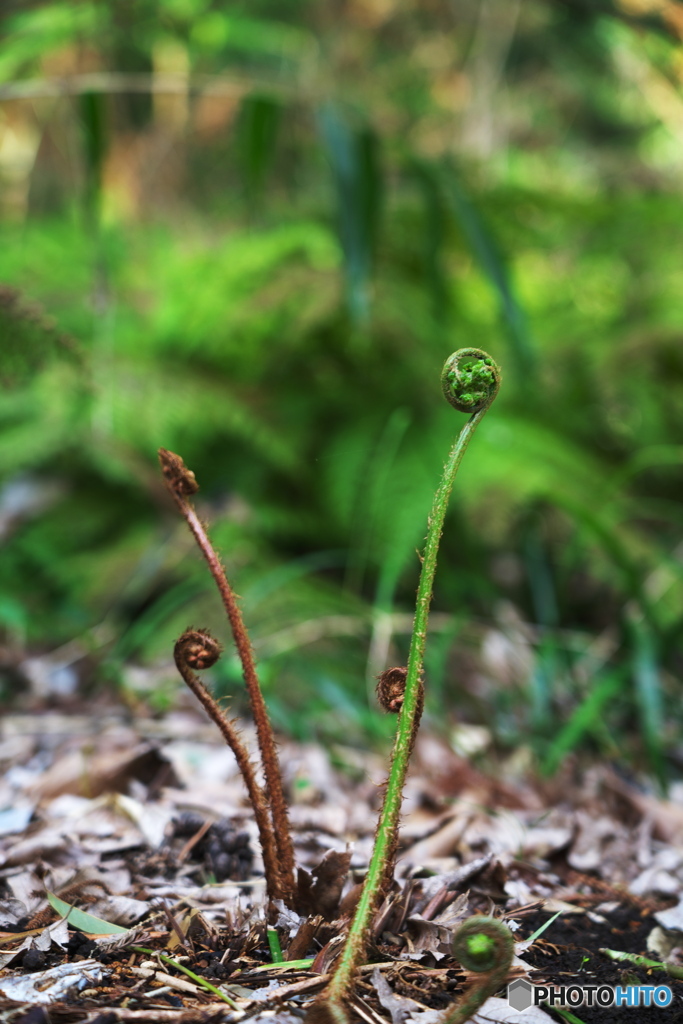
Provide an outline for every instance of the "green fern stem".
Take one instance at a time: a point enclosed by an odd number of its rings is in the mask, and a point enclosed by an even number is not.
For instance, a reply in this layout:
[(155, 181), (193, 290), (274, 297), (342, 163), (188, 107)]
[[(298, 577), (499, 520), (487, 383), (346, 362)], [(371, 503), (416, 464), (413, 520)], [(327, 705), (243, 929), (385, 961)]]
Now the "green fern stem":
[(325, 1014), (315, 1013), (311, 1019), (325, 1018), (339, 1024), (347, 1024), (348, 1016), (345, 1005), (355, 973), (363, 958), (373, 915), (390, 869), (397, 843), (398, 825), (404, 785), (419, 718), (422, 669), (438, 549), (449, 500), (456, 474), (471, 438), (499, 390), (501, 375), (497, 365), (489, 355), (480, 349), (457, 350), (446, 362), (441, 380), (446, 399), (457, 409), (473, 413), (460, 432), (449, 454), (431, 509), (419, 583), (408, 662), (404, 698), (399, 717), (384, 801), (378, 824), (374, 847), (360, 899), (336, 971), (318, 1006)]
[(465, 993), (462, 999), (448, 1007), (439, 1018), (437, 1024), (465, 1024), (480, 1009), (484, 1002), (503, 985), (509, 972), (514, 952), (514, 939), (508, 927), (501, 921), (492, 917), (474, 916), (465, 921), (455, 933), (452, 945), (453, 953), (464, 967), (481, 975)]

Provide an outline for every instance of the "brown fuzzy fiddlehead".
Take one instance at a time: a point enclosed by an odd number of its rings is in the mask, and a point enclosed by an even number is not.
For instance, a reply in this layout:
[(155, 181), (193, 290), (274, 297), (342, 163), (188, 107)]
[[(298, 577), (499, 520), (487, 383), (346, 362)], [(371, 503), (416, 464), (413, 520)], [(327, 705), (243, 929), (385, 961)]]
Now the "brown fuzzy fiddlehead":
[(180, 637), (175, 646), (174, 656), (177, 664), (179, 659), (192, 669), (201, 671), (213, 666), (218, 660), (222, 652), (222, 645), (206, 630), (197, 630), (189, 629)]
[[(408, 667), (400, 666), (386, 669), (377, 678), (376, 694), (379, 704), (386, 713), (400, 715), (404, 702)], [(394, 865), (398, 843), (398, 831), (396, 830), (386, 860), (386, 867), (378, 895), (377, 902), (390, 891), (394, 876)], [(412, 756), (424, 708), (424, 683), (420, 676), (415, 713), (412, 719), (408, 753), (408, 759)]]
[(218, 728), (234, 755), (245, 784), (254, 813), (262, 849), (268, 896), (272, 899), (283, 898), (282, 883), (274, 832), (265, 795), (257, 781), (255, 771), (248, 752), (233, 722), (229, 720), (214, 698), (195, 674), (194, 670), (202, 670), (215, 664), (221, 654), (221, 644), (206, 630), (188, 629), (176, 642), (174, 649), (174, 660), (180, 674)]
[(514, 952), (514, 939), (508, 927), (498, 919), (482, 916), (474, 916), (467, 919), (458, 929), (453, 938), (452, 946), (453, 954), (466, 969), (480, 975), (459, 1000), (444, 1011), (436, 1024), (464, 1024), (471, 1019), (487, 999), (503, 985), (509, 972)]
[[(385, 669), (377, 678), (376, 695), (380, 705), (385, 712), (397, 714), (401, 711), (404, 699), (407, 675), (407, 668), (403, 666)], [(418, 703), (418, 724), (421, 717), (424, 703), (424, 685), (420, 679), (420, 687)]]
[(165, 482), (168, 488), (174, 496), (182, 498), (195, 494), (200, 489), (194, 473), (186, 467), (181, 457), (172, 452), (162, 448), (158, 453), (160, 463)]
[(272, 828), (278, 853), (281, 896), (290, 906), (294, 903), (295, 883), (294, 853), (275, 740), (258, 679), (253, 651), (237, 600), (228, 580), (222, 564), (212, 546), (206, 531), (189, 499), (199, 489), (194, 473), (186, 467), (181, 457), (165, 449), (159, 449), (159, 459), (166, 486), (187, 523), (207, 564), (218, 589), (227, 615), (241, 664), (252, 711), (266, 784), (266, 792), (272, 818)]

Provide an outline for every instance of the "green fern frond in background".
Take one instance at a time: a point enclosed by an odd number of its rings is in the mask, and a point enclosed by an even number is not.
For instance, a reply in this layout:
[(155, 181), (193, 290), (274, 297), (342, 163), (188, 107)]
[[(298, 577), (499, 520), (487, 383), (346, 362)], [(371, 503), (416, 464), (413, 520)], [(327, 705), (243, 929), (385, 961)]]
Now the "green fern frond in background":
[[(478, 458), (465, 463), (444, 539), (426, 659), (434, 724), (485, 724), (502, 750), (527, 742), (547, 771), (579, 748), (648, 765), (661, 781), (676, 765), (682, 716), (674, 682), (680, 674), (683, 388), (680, 189), (671, 124), (652, 111), (647, 84), (675, 81), (676, 44), (664, 24), (576, 12), (573, 5), (531, 0), (488, 79), (481, 69), (492, 57), (470, 12), (437, 4), (430, 13), (390, 4), (352, 5), (343, 24), (330, 25), (321, 5), (259, 4), (248, 15), (200, 0), (142, 0), (132, 5), (39, 4), (5, 19), (6, 41), (0, 63), (0, 225), (0, 478), (0, 628), (17, 666), (25, 655), (79, 639), (83, 683), (114, 679), (133, 700), (133, 678), (174, 679), (164, 655), (189, 620), (214, 623), (201, 571), (165, 509), (153, 462), (157, 446), (180, 450), (203, 484), (201, 495), (253, 630), (275, 722), (302, 737), (327, 729), (324, 711), (334, 704), (340, 736), (387, 738), (386, 726), (369, 699), (376, 671), (405, 660), (425, 512), (452, 432), (451, 413), (434, 401), (435, 375), (450, 350), (476, 344), (510, 367), (509, 383), (478, 437)], [(227, 656), (213, 671), (220, 691), (233, 694), (235, 666)]]

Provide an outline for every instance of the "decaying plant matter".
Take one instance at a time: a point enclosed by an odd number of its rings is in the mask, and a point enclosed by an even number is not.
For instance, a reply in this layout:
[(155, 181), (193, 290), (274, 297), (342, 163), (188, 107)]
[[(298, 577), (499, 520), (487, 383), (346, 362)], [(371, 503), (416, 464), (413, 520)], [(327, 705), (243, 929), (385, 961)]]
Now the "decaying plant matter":
[[(439, 543), (454, 479), (472, 435), (498, 393), (501, 377), (497, 364), (482, 349), (460, 349), (447, 360), (441, 378), (445, 398), (457, 409), (471, 414), (450, 451), (430, 512), (407, 667), (388, 669), (379, 676), (377, 696), (384, 709), (399, 715), (383, 806), (378, 823), (372, 855), (357, 907), (329, 987), (308, 1011), (309, 1024), (349, 1024), (349, 1002), (356, 973), (363, 961), (373, 916), (392, 882), (403, 788), (422, 713), (424, 698), (422, 671), (428, 621)], [(218, 586), (240, 657), (255, 723), (266, 784), (265, 792), (259, 787), (247, 751), (232, 725), (192, 671), (212, 665), (220, 652), (217, 642), (203, 631), (187, 631), (176, 645), (175, 660), (181, 674), (221, 730), (235, 754), (252, 802), (262, 843), (267, 889), (270, 899), (281, 898), (292, 907), (295, 903), (294, 856), (274, 737), (258, 681), (250, 642), (234, 595), (221, 564), (189, 499), (199, 489), (194, 476), (178, 456), (161, 448), (159, 456), (167, 487), (191, 530)], [(441, 1024), (463, 1024), (502, 982), (510, 966), (513, 945), (510, 931), (498, 920), (476, 916), (463, 923), (454, 940), (454, 953), (468, 969), (483, 974), (464, 997), (442, 1014)]]

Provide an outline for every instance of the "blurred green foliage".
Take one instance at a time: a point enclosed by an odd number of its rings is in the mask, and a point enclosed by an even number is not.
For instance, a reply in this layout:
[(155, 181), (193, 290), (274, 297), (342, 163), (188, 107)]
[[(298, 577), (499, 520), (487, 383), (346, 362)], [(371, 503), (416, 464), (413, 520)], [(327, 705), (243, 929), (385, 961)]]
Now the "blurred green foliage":
[[(654, 9), (639, 22), (626, 5), (488, 0), (462, 7), (356, 0), (335, 14), (324, 3), (224, 3), (219, 0), (121, 0), (107, 4), (33, 3), (6, 17), (0, 70), (0, 177), (5, 185), (0, 253), (0, 476), (0, 619), (8, 681), (25, 655), (77, 642), (72, 658), (85, 685), (106, 678), (156, 708), (168, 705), (172, 640), (192, 621), (223, 631), (207, 574), (165, 499), (154, 460), (159, 445), (179, 452), (201, 482), (200, 504), (242, 599), (277, 724), (300, 737), (382, 738), (392, 729), (373, 709), (373, 674), (405, 659), (425, 519), (441, 464), (460, 422), (440, 397), (439, 374), (446, 355), (463, 344), (484, 347), (504, 366), (504, 388), (463, 467), (442, 547), (427, 664), (432, 719), (486, 724), (504, 750), (528, 742), (548, 772), (579, 747), (645, 764), (662, 780), (680, 761), (683, 478), (683, 235), (680, 186), (681, 41)], [(238, 663), (227, 655), (214, 672), (216, 686), (240, 708)]]

